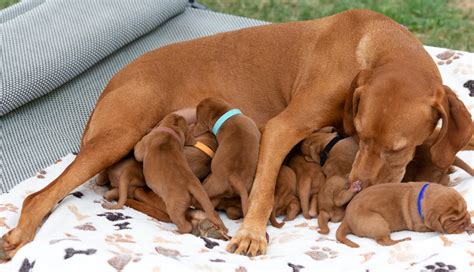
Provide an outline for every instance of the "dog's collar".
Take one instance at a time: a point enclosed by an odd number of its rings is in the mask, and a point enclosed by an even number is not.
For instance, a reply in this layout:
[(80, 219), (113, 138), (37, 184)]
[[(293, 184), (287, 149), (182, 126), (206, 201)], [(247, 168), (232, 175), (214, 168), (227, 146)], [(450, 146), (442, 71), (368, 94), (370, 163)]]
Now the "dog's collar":
[(219, 130), (221, 127), (227, 120), (236, 115), (242, 114), (242, 112), (238, 109), (231, 109), (224, 114), (217, 120), (212, 129), (213, 134), (217, 136), (217, 134), (219, 131)]
[(337, 135), (328, 143), (320, 153), (320, 165), (323, 166), (327, 160), (329, 155), (329, 153), (336, 143), (344, 138), (343, 136)]
[(424, 184), (420, 191), (418, 195), (417, 204), (418, 213), (422, 220), (422, 221), (424, 220), (424, 216), (422, 211), (422, 207), (421, 206), (424, 195), (424, 193), (429, 184), (430, 183), (425, 183), (427, 184)]
[(209, 156), (210, 158), (214, 158), (213, 157), (215, 153), (212, 149), (203, 143), (198, 141), (193, 145), (193, 146)]
[(159, 131), (168, 133), (169, 134), (177, 140), (180, 144), (180, 145), (184, 145), (184, 141), (183, 141), (182, 137), (179, 136), (177, 132), (172, 129), (168, 127), (158, 127), (153, 130), (160, 132)]

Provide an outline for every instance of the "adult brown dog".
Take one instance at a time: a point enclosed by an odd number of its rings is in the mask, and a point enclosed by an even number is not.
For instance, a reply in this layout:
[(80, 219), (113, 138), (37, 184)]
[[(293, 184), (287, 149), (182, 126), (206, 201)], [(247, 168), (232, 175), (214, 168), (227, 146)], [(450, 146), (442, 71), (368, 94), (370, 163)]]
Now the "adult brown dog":
[(139, 161), (143, 161), (143, 171), (147, 186), (163, 200), (165, 204), (167, 213), (173, 223), (177, 225), (179, 232), (184, 233), (190, 233), (193, 228), (191, 224), (186, 217), (187, 210), (192, 205), (192, 196), (197, 200), (212, 222), (227, 232), (226, 227), (217, 214), (199, 180), (192, 172), (185, 158), (184, 151), (185, 137), (189, 134), (187, 122), (182, 116), (174, 114), (168, 114), (159, 124), (159, 125), (146, 135), (135, 145), (134, 152), (135, 158)]
[[(358, 247), (359, 245), (349, 240), (346, 235), (352, 233), (358, 236), (374, 238), (379, 244), (386, 246), (409, 240), (409, 237), (398, 240), (393, 240), (389, 237), (391, 232), (406, 230), (421, 232), (434, 231), (451, 234), (464, 232), (470, 226), (471, 221), (464, 198), (455, 190), (441, 185), (415, 182), (394, 184), (382, 184), (370, 187), (355, 196), (347, 207), (345, 216), (336, 233), (337, 240), (351, 247)], [(423, 192), (422, 187), (428, 185)]]
[(221, 126), (217, 123), (223, 115), (233, 109), (230, 104), (221, 99), (211, 98), (206, 98), (199, 103), (196, 109), (197, 120), (194, 130), (194, 135), (198, 136), (211, 131), (216, 134), (218, 146), (211, 164), (211, 174), (204, 180), (203, 185), (205, 190), (214, 205), (216, 207), (222, 198), (230, 198), (239, 194), (241, 201), (244, 216), (248, 209), (248, 195), (251, 189), (257, 165), (259, 144), (261, 135), (254, 121), (250, 118), (242, 114), (235, 115), (226, 120)]
[(353, 10), (316, 20), (276, 24), (254, 27), (170, 45), (145, 54), (116, 74), (101, 95), (84, 131), (80, 151), (75, 160), (59, 177), (44, 189), (27, 197), (24, 202), (18, 225), (3, 237), (6, 256), (10, 258), (25, 244), (32, 240), (43, 219), (62, 198), (102, 170), (123, 158), (144, 135), (146, 129), (152, 127), (167, 114), (178, 109), (195, 106), (206, 97), (224, 98), (244, 112), (263, 129), (256, 175), (251, 193), (249, 210), (240, 228), (228, 245), (229, 251), (251, 255), (264, 254), (267, 246), (266, 225), (272, 209), (276, 178), (284, 158), (293, 147), (315, 130), (330, 125), (341, 128), (343, 123), (347, 134), (358, 134), (360, 138), (360, 149), (350, 176), (351, 181), (393, 180), (400, 181), (416, 147), (424, 142), (432, 132), (439, 119), (444, 120), (440, 135), (431, 148), (433, 159), (440, 168), (446, 168), (453, 163), (455, 155), (469, 140), (472, 133), (471, 118), (466, 108), (450, 89), (443, 85), (437, 66), (418, 40), (400, 24), (383, 15), (367, 10)]
[(101, 172), (97, 178), (97, 184), (102, 186), (110, 182), (112, 188), (104, 194), (104, 198), (110, 201), (118, 199), (116, 204), (108, 203), (103, 203), (102, 206), (108, 209), (119, 209), (123, 207), (128, 197), (133, 198), (135, 190), (140, 187), (145, 187), (146, 185), (143, 173), (142, 165), (133, 158), (125, 158), (112, 166)]

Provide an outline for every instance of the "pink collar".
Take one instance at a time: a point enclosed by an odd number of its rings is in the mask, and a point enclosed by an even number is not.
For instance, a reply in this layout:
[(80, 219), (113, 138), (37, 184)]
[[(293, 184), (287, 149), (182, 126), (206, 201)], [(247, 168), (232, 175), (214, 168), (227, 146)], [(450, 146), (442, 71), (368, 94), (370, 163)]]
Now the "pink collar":
[(154, 131), (160, 131), (165, 132), (169, 134), (177, 140), (180, 144), (180, 145), (184, 145), (184, 141), (183, 140), (178, 134), (177, 132), (172, 129), (168, 127), (161, 126), (156, 128), (155, 127)]

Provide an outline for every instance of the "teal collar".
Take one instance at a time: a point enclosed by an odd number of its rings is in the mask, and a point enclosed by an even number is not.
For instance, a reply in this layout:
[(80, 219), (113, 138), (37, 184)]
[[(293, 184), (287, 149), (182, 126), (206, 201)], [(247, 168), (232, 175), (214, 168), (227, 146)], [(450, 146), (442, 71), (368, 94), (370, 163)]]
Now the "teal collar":
[(224, 123), (233, 116), (242, 114), (242, 112), (238, 109), (231, 109), (224, 114), (217, 120), (212, 129), (213, 134), (217, 136), (217, 134), (219, 131), (219, 130)]

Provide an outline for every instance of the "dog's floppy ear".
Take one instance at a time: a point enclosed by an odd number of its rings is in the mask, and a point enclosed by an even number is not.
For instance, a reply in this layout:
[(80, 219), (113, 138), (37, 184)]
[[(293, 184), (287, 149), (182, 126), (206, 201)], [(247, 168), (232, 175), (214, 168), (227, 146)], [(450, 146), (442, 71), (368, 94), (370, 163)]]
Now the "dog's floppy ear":
[(345, 101), (343, 119), (343, 125), (345, 133), (350, 136), (356, 134), (356, 130), (354, 124), (354, 119), (357, 114), (358, 105), (360, 97), (360, 92), (357, 91), (359, 87), (363, 86), (367, 82), (368, 78), (372, 75), (372, 70), (368, 69), (364, 69), (359, 72), (352, 81)]
[(472, 136), (473, 127), (471, 123), (472, 122), (470, 114), (463, 103), (458, 99), (453, 91), (448, 86), (443, 86), (443, 89), (439, 89), (436, 94), (435, 102), (433, 107), (439, 114), (442, 120), (442, 127), (438, 136), (430, 150), (433, 164), (442, 169), (446, 169), (453, 164), (457, 152), (463, 148), (468, 143)]
[(146, 135), (135, 145), (134, 150), (134, 156), (137, 161), (142, 162), (143, 162), (144, 157), (146, 149), (146, 143), (147, 135)]

